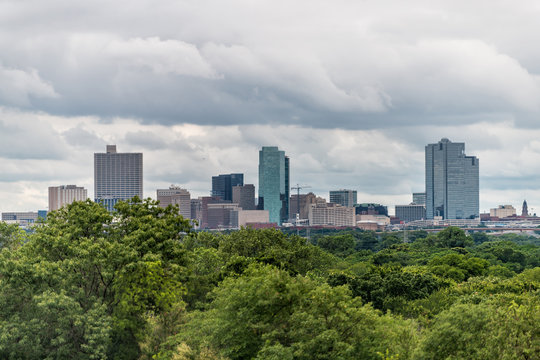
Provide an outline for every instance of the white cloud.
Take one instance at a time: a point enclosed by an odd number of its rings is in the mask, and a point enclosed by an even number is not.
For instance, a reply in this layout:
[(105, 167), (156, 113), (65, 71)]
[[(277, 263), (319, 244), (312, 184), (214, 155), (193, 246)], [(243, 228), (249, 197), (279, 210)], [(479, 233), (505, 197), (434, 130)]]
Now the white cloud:
[(32, 68), (28, 70), (24, 70), (2, 66), (0, 62), (0, 102), (8, 105), (25, 107), (31, 105), (31, 97), (44, 98), (56, 98), (59, 96), (51, 85), (43, 80), (36, 69)]

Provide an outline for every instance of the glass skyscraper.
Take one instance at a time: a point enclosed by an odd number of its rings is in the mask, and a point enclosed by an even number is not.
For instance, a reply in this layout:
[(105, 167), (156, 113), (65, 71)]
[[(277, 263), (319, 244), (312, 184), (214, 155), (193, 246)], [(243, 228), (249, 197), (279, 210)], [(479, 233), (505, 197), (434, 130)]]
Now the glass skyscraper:
[(217, 176), (212, 176), (212, 196), (218, 196), (227, 201), (232, 201), (232, 190), (234, 186), (241, 186), (244, 184), (243, 179), (244, 175), (241, 173), (237, 173), (235, 174), (221, 174)]
[(289, 160), (284, 151), (280, 151), (277, 147), (263, 147), (259, 154), (259, 208), (265, 210), (269, 210), (269, 221), (274, 222), (280, 225), (284, 222), (287, 222), (289, 218), (289, 200), (290, 194), (289, 171)]
[(94, 193), (95, 201), (105, 206), (109, 211), (113, 211), (114, 205), (121, 200), (128, 200), (136, 196), (143, 198), (143, 153), (116, 153), (116, 145), (106, 145), (106, 153), (94, 153)]
[(353, 207), (357, 202), (357, 191), (355, 190), (341, 189), (339, 190), (330, 191), (329, 194), (330, 202), (333, 203), (339, 204), (346, 207)]
[(440, 216), (444, 219), (470, 219), (479, 217), (479, 160), (474, 156), (465, 156), (465, 143), (454, 143), (444, 137), (437, 144), (428, 144), (425, 148), (426, 203), (426, 219), (432, 219), (436, 216)]

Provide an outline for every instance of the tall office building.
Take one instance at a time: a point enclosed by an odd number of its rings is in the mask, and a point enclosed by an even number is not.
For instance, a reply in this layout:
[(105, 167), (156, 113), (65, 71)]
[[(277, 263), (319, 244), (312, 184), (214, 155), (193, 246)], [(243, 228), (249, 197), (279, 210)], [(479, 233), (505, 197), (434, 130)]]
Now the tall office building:
[(223, 200), (228, 201), (232, 201), (232, 194), (234, 186), (243, 186), (243, 174), (238, 173), (236, 174), (221, 174), (217, 176), (212, 176), (212, 191), (211, 196), (215, 197), (219, 197)]
[(182, 188), (178, 186), (171, 185), (168, 189), (157, 189), (157, 199), (160, 203), (159, 205), (165, 209), (168, 205), (178, 205), (179, 209), (179, 214), (185, 219), (191, 219), (191, 201), (190, 194), (187, 190)]
[(339, 204), (346, 207), (353, 207), (357, 202), (357, 191), (355, 190), (339, 189), (341, 190), (330, 191), (329, 194), (330, 202), (332, 203)]
[(87, 198), (87, 190), (83, 187), (78, 187), (75, 185), (59, 185), (61, 186), (48, 187), (48, 193), (49, 211), (57, 210), (66, 205), (70, 204), (75, 201), (85, 201)]
[(255, 188), (253, 184), (245, 184), (247, 185), (232, 186), (232, 202), (237, 203), (242, 210), (255, 210)]
[(280, 225), (284, 222), (287, 222), (289, 218), (289, 197), (290, 193), (289, 172), (289, 160), (284, 151), (280, 151), (277, 147), (263, 147), (259, 154), (259, 208), (262, 210), (269, 210), (269, 221)]
[(95, 201), (105, 206), (109, 211), (113, 211), (115, 203), (121, 200), (128, 200), (136, 196), (143, 198), (143, 153), (116, 153), (116, 145), (107, 145), (106, 149), (106, 153), (94, 153), (94, 191)]
[(425, 207), (426, 201), (426, 193), (424, 192), (419, 193), (417, 192), (418, 193), (413, 193), (412, 196), (413, 200), (412, 201), (413, 203), (419, 205), (424, 205)]
[(444, 219), (470, 219), (479, 217), (479, 160), (474, 156), (465, 156), (465, 143), (454, 143), (445, 138), (435, 144), (428, 144), (425, 148), (426, 203), (426, 219), (432, 219), (436, 216), (440, 216)]

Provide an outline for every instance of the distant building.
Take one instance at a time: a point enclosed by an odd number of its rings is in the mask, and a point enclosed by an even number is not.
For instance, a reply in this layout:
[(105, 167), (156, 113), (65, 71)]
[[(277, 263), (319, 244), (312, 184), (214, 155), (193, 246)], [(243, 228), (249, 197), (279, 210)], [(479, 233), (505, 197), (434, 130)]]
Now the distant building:
[(115, 205), (118, 201), (125, 200), (129, 200), (136, 196), (143, 198), (143, 153), (117, 153), (116, 149), (116, 145), (106, 145), (106, 153), (94, 153), (94, 191), (95, 201), (105, 206), (109, 211), (113, 211)]
[(356, 220), (357, 224), (359, 223), (363, 223), (370, 222), (385, 226), (390, 224), (390, 217), (385, 215), (369, 214), (362, 214), (360, 215), (356, 215)]
[(236, 173), (234, 174), (221, 174), (217, 176), (212, 176), (212, 191), (211, 196), (215, 197), (219, 197), (223, 200), (228, 201), (232, 201), (233, 191), (233, 187), (243, 185), (243, 179), (244, 175), (240, 173)]
[(465, 143), (454, 143), (444, 137), (438, 143), (428, 144), (425, 148), (426, 207), (426, 219), (432, 219), (440, 215), (443, 219), (473, 219), (479, 217), (479, 160), (474, 156), (465, 156)]
[(48, 187), (48, 195), (49, 211), (57, 210), (61, 208), (66, 205), (70, 204), (75, 201), (84, 201), (88, 198), (87, 194), (87, 190), (83, 187), (78, 187), (75, 185), (62, 185), (58, 186)]
[(168, 189), (157, 189), (157, 199), (160, 203), (159, 204), (160, 207), (165, 208), (169, 205), (178, 205), (179, 209), (179, 214), (185, 219), (191, 219), (191, 200), (189, 191), (178, 186), (171, 185)]
[(245, 210), (239, 209), (231, 211), (231, 226), (235, 228), (245, 227), (251, 225), (256, 224), (260, 224), (269, 223), (269, 212), (266, 210)]
[(238, 204), (241, 209), (246, 210), (255, 210), (255, 188), (253, 184), (248, 184), (244, 185), (238, 185), (232, 187), (232, 202)]
[(421, 220), (426, 218), (426, 213), (424, 205), (413, 204), (415, 203), (407, 205), (395, 205), (395, 216), (401, 220), (408, 222), (417, 220)]
[(357, 190), (339, 189), (341, 190), (330, 191), (329, 194), (330, 202), (333, 203), (339, 204), (343, 206), (349, 207), (353, 207), (357, 202)]
[(330, 203), (319, 203), (310, 205), (309, 217), (309, 225), (321, 225), (341, 227), (356, 227), (356, 221), (354, 208), (342, 206), (338, 204)]
[(287, 222), (289, 218), (289, 200), (290, 193), (289, 164), (289, 157), (285, 156), (285, 152), (278, 149), (278, 147), (270, 146), (272, 147), (264, 146), (259, 152), (259, 210), (269, 210), (270, 222), (274, 222), (280, 225), (284, 222)]
[(528, 206), (526, 200), (524, 200), (523, 203), (522, 207), (522, 211), (521, 216), (524, 217), (528, 217), (529, 215), (528, 210)]
[(43, 210), (39, 210), (38, 212), (2, 212), (2, 221), (11, 222), (27, 225), (25, 224), (32, 224), (38, 221), (39, 217), (45, 219), (47, 212)]
[(380, 204), (372, 203), (364, 203), (360, 204), (356, 204), (354, 207), (355, 209), (355, 213), (358, 215), (383, 215), (388, 216), (388, 211), (387, 207)]
[(191, 214), (190, 219), (194, 220), (198, 223), (194, 225), (196, 226), (194, 227), (199, 228), (201, 224), (202, 220), (202, 200), (200, 199), (192, 199), (190, 200), (191, 208)]
[[(311, 192), (307, 194), (300, 194), (299, 198), (297, 193), (290, 196), (290, 210), (291, 216), (297, 216), (294, 214), (299, 214), (299, 219), (308, 219), (310, 206), (311, 205), (316, 203), (317, 196)], [(300, 209), (297, 208), (300, 206)]]
[(425, 208), (426, 202), (426, 193), (424, 192), (417, 192), (412, 194), (413, 199), (412, 200), (413, 203), (419, 205), (424, 205)]
[(222, 229), (233, 228), (238, 227), (232, 222), (233, 218), (231, 214), (234, 211), (238, 212), (239, 209), (237, 204), (227, 203), (209, 203), (207, 206), (207, 214), (208, 219), (207, 226), (210, 229)]
[(221, 197), (200, 197), (200, 218), (197, 218), (199, 222), (199, 228), (203, 229), (210, 228), (209, 219), (209, 205), (214, 204), (231, 204), (231, 202), (222, 200)]
[(511, 205), (499, 205), (498, 208), (494, 208), (490, 209), (490, 217), (504, 218), (509, 217), (516, 216), (516, 209)]

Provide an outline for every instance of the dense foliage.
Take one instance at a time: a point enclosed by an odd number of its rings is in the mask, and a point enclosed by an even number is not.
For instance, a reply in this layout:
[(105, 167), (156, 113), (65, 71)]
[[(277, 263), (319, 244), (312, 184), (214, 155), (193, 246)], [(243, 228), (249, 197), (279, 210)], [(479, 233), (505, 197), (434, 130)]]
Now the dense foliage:
[(540, 359), (540, 242), (533, 236), (509, 234), (498, 237), (483, 233), (468, 235), (458, 228), (448, 228), (435, 234), (422, 231), (402, 233), (377, 233), (357, 230), (314, 234), (311, 240), (272, 229), (262, 230), (245, 229), (228, 233), (195, 233), (174, 207), (162, 209), (153, 201), (134, 198), (130, 203), (120, 203), (112, 214), (93, 202), (77, 202), (50, 214), (46, 221), (27, 234), (12, 225), (0, 224), (0, 358), (13, 359), (438, 359)]

